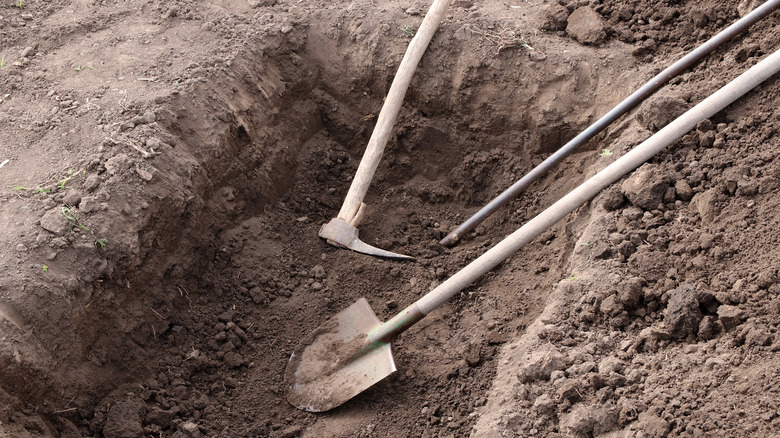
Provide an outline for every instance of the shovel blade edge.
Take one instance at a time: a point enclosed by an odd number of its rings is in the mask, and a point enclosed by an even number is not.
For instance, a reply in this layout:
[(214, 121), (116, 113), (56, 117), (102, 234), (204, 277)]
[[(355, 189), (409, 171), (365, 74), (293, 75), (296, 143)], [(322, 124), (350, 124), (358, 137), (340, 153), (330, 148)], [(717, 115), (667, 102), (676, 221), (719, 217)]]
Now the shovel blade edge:
[(366, 300), (362, 298), (355, 303), (330, 319), (311, 333), (298, 344), (290, 358), (285, 371), (286, 398), (294, 407), (311, 412), (320, 412), (332, 409), (346, 402), (396, 371), (396, 366), (392, 353), (392, 346), (388, 341), (369, 345), (365, 342), (368, 333), (381, 324)]

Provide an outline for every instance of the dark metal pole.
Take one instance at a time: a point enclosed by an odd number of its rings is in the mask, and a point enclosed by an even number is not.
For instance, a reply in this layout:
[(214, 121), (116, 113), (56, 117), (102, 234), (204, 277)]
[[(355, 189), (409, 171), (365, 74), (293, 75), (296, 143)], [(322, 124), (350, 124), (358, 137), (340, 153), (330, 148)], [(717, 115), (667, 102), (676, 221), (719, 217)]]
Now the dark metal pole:
[(635, 107), (652, 94), (672, 78), (683, 72), (702, 58), (746, 29), (753, 24), (770, 14), (780, 6), (780, 0), (769, 0), (716, 35), (661, 72), (589, 127), (571, 140), (544, 161), (486, 205), (462, 224), (441, 240), (440, 244), (444, 246), (452, 246), (463, 236), (477, 226), (485, 219), (520, 193), (543, 175), (558, 162), (595, 136), (615, 120)]

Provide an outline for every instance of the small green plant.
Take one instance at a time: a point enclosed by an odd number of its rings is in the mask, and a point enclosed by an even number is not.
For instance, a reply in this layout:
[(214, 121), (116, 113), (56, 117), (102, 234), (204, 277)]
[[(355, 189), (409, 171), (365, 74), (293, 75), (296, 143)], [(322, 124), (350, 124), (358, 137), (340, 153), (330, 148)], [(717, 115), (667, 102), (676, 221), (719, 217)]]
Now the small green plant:
[(105, 238), (99, 238), (95, 236), (94, 231), (90, 228), (81, 223), (80, 220), (74, 211), (70, 207), (66, 206), (61, 206), (61, 212), (70, 225), (69, 231), (73, 232), (74, 227), (77, 227), (85, 231), (87, 231), (92, 235), (93, 239), (93, 244), (95, 248), (102, 249), (106, 247), (109, 241)]
[(609, 156), (613, 155), (613, 152), (609, 149), (603, 149), (601, 153), (598, 155), (603, 156)]
[(24, 8), (23, 0), (18, 0), (18, 8), (21, 10), (25, 9)]
[(57, 187), (61, 190), (63, 190), (69, 188), (66, 184), (76, 175), (73, 174), (74, 170), (71, 168), (69, 171), (65, 173), (65, 177), (63, 179), (55, 178), (58, 182)]
[(404, 35), (411, 38), (415, 36), (416, 32), (417, 29), (413, 26), (404, 26), (401, 30)]
[(5, 58), (4, 53), (0, 58), (0, 68), (6, 67), (5, 66)]
[(74, 68), (74, 70), (78, 72), (79, 71), (83, 70), (84, 67), (80, 65)]
[(583, 242), (581, 245), (581, 246), (586, 247), (590, 246), (589, 245), (589, 243), (587, 242)]
[(47, 272), (48, 270), (48, 266), (44, 264), (42, 267), (43, 272)]
[(80, 223), (78, 218), (73, 210), (66, 206), (61, 206), (61, 212), (62, 214), (71, 226), (69, 231), (72, 231), (74, 226), (76, 226), (86, 231), (91, 231), (89, 228)]

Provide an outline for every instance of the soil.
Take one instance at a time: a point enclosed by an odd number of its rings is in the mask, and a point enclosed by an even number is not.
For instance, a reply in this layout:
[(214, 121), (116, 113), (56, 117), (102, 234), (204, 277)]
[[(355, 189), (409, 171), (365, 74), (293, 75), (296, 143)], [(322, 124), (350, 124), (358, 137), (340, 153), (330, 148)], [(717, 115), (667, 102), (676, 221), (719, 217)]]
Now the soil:
[(780, 436), (779, 397), (780, 250), (774, 241), (780, 205), (779, 81), (775, 76), (689, 133), (631, 175), (599, 195), (400, 336), (393, 346), (398, 371), (335, 410), (314, 414), (295, 409), (285, 398), (284, 369), (295, 346), (317, 327), (364, 296), (382, 321), (390, 318), (596, 172), (780, 46), (777, 12), (721, 47), (587, 144), (450, 249), (437, 243), (450, 230), (662, 69), (737, 19), (758, 2), (613, 0), (454, 1), (419, 66), (367, 198), (361, 238), (372, 245), (417, 257), (417, 262), (384, 261), (333, 247), (316, 237), (319, 226), (337, 214), (400, 60), (429, 3), (420, 1), (302, 2), (291, 0), (224, 1), (5, 0), (0, 11), (0, 404), (0, 437), (116, 437), (593, 436)]

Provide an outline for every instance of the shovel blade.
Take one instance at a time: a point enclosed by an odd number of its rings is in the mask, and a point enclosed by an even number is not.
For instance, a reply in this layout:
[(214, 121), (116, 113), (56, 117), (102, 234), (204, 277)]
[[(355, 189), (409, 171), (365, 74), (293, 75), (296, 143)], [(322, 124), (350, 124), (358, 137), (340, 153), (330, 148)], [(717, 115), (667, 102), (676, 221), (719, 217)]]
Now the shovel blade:
[(326, 322), (301, 341), (292, 354), (285, 371), (285, 382), (287, 390), (287, 399), (294, 407), (311, 412), (327, 411), (340, 405), (357, 395), (396, 371), (396, 366), (392, 353), (392, 345), (388, 342), (376, 342), (370, 345), (366, 341), (368, 334), (381, 324), (365, 298), (361, 299)]

